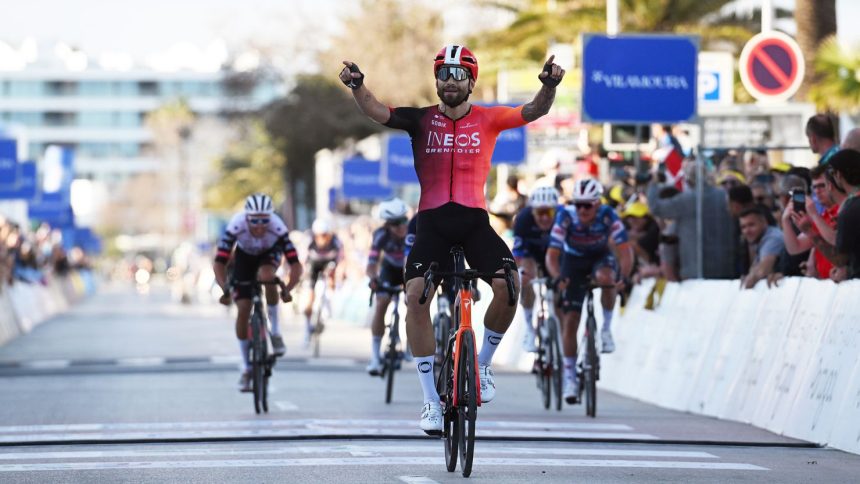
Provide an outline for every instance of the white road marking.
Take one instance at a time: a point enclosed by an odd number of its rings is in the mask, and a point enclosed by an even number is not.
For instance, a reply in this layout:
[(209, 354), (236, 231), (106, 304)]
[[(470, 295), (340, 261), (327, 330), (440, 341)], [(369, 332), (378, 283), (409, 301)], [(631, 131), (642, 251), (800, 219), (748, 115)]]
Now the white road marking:
[[(389, 466), (394, 465), (431, 466), (438, 467), (442, 461), (441, 455), (436, 457), (357, 457), (323, 458), (271, 459), (161, 461), (103, 462), (46, 463), (30, 464), (0, 464), (0, 472), (68, 471), (122, 469), (169, 469), (214, 468), (328, 466)], [(475, 457), (475, 466), (550, 467), (592, 467), (670, 469), (727, 470), (765, 471), (770, 469), (750, 464), (732, 463), (668, 461), (599, 460), (583, 459), (523, 459), (487, 458)]]
[(358, 362), (354, 359), (348, 358), (333, 358), (319, 359), (310, 358), (304, 361), (304, 363), (310, 366), (325, 366), (348, 367), (356, 366)]
[(275, 405), (279, 410), (284, 411), (296, 411), (300, 408), (293, 403), (288, 401), (275, 401)]
[(212, 364), (239, 364), (241, 360), (241, 356), (232, 356), (223, 355), (219, 356), (211, 356), (209, 359)]
[(398, 479), (408, 484), (439, 484), (438, 482), (428, 478), (424, 476), (399, 476)]
[[(0, 460), (77, 459), (95, 459), (132, 457), (145, 458), (168, 456), (178, 457), (263, 455), (348, 453), (355, 457), (377, 457), (383, 454), (403, 454), (433, 452), (438, 450), (438, 444), (434, 442), (425, 444), (415, 443), (391, 445), (333, 445), (285, 447), (268, 449), (242, 450), (213, 448), (152, 450), (146, 449), (134, 450), (30, 452), (18, 452), (0, 453)], [(700, 459), (717, 459), (718, 457), (710, 453), (693, 451), (654, 450), (628, 449), (586, 448), (525, 447), (512, 447), (508, 444), (481, 444), (482, 453), (495, 454), (558, 456), (646, 457)]]
[(66, 368), (70, 366), (71, 362), (70, 360), (61, 360), (41, 360), (25, 362), (21, 362), (24, 367), (38, 369), (53, 369)]
[(121, 358), (116, 360), (116, 363), (121, 366), (160, 366), (165, 364), (166, 359), (161, 357), (141, 357), (139, 358)]

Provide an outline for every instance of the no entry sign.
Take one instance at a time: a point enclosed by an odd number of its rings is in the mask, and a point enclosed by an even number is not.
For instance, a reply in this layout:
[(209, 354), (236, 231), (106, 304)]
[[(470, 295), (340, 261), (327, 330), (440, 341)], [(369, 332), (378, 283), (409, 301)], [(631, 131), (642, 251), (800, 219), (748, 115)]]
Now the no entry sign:
[(797, 91), (803, 79), (805, 66), (803, 56), (799, 46), (792, 37), (780, 32), (773, 31), (759, 33), (747, 42), (741, 54), (739, 61), (739, 70), (743, 85), (752, 96), (759, 100), (766, 101), (779, 101), (788, 99)]

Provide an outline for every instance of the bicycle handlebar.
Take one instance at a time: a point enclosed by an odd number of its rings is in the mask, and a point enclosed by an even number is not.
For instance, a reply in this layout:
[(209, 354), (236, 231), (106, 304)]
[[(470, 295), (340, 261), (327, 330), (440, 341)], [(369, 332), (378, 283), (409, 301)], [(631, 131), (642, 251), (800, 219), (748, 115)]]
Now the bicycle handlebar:
[(287, 285), (279, 277), (275, 277), (273, 280), (269, 281), (258, 280), (252, 281), (240, 281), (232, 280), (229, 285), (233, 287), (239, 286), (270, 285), (278, 285), (281, 291), (281, 298), (284, 302), (288, 302), (291, 300), (290, 293), (287, 289)]
[(369, 300), (369, 306), (372, 306), (373, 302), (373, 296), (378, 292), (385, 292), (393, 296), (403, 291), (403, 285), (391, 286), (384, 282), (380, 281), (376, 289), (371, 289)]
[(430, 287), (433, 279), (437, 277), (444, 278), (459, 278), (468, 281), (480, 278), (497, 279), (505, 279), (508, 291), (508, 305), (512, 306), (516, 305), (513, 271), (509, 263), (505, 263), (503, 267), (505, 274), (493, 273), (482, 273), (474, 270), (468, 269), (462, 272), (440, 272), (436, 270), (439, 264), (433, 261), (424, 275), (424, 288), (421, 296), (419, 300), (419, 304), (425, 304), (430, 292)]

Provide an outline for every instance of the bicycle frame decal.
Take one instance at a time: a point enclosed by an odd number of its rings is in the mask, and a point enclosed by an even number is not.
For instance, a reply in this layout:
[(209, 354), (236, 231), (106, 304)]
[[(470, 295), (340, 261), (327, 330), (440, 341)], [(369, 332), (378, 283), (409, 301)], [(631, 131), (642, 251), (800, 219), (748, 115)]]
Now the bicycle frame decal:
[[(467, 331), (472, 334), (473, 353), (476, 357), (473, 362), (473, 375), (478, 375), (478, 368), (476, 344), (474, 332), (472, 328), (471, 314), (472, 304), (471, 290), (466, 288), (462, 288), (459, 295), (460, 307), (460, 324), (456, 334), (455, 347), (456, 351), (454, 357), (454, 381), (453, 402), (454, 406), (459, 405), (458, 384), (459, 366), (460, 364), (459, 353), (462, 343), (462, 335)], [(478, 406), (481, 406), (480, 385), (476, 385), (476, 401)]]

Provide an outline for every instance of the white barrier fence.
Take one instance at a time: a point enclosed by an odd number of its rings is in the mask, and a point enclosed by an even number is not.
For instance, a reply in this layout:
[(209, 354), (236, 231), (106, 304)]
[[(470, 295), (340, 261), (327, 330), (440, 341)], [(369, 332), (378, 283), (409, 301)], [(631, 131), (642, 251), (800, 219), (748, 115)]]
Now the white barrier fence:
[(667, 285), (661, 302), (655, 310), (644, 309), (650, 282), (635, 289), (623, 315), (616, 313), (613, 332), (618, 350), (602, 359), (601, 388), (668, 408), (748, 423), (788, 436), (831, 446), (860, 454), (860, 297), (860, 282), (854, 281), (841, 284), (805, 278), (791, 278), (781, 282), (780, 287), (769, 289), (762, 282), (754, 290), (740, 290), (736, 281), (695, 281)]
[(17, 281), (10, 286), (4, 286), (0, 292), (0, 345), (30, 331), (36, 326), (51, 317), (67, 309), (70, 305), (86, 295), (91, 294), (96, 289), (92, 274), (88, 271), (77, 271), (63, 277), (55, 277), (45, 284), (37, 283), (29, 283)]

